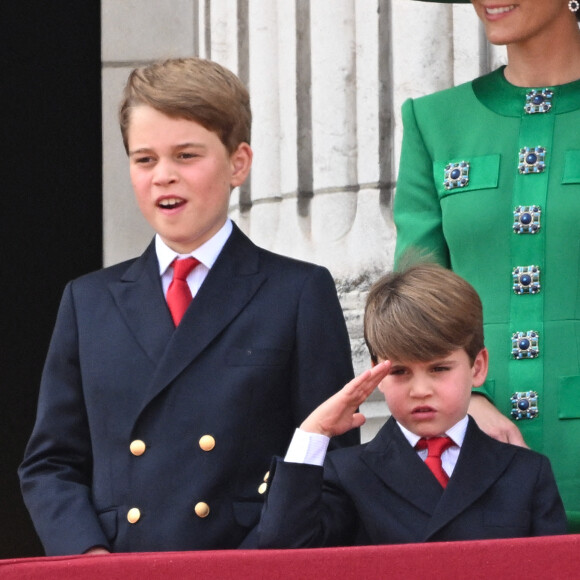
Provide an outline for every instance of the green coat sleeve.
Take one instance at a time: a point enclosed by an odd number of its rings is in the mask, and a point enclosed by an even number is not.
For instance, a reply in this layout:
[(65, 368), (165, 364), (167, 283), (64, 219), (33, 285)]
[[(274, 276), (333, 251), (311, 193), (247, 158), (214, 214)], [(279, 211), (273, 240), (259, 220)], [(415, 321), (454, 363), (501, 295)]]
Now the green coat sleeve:
[(422, 255), (426, 255), (446, 267), (450, 266), (448, 247), (443, 233), (441, 208), (434, 181), (432, 152), (429, 151), (425, 143), (415, 115), (414, 101), (409, 98), (403, 105), (402, 109), (403, 129), (404, 128), (399, 174), (396, 186), (396, 192), (394, 204), (394, 216), (397, 233), (395, 257), (395, 267), (399, 266), (403, 257), (407, 251), (418, 252)]

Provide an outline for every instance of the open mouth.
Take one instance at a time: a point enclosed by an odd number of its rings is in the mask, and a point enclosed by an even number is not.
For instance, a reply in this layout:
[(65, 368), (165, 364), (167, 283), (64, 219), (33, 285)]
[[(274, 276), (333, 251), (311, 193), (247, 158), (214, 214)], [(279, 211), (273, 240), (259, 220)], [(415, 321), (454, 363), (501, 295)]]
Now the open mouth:
[(157, 205), (162, 209), (175, 209), (186, 203), (183, 199), (179, 198), (172, 197), (170, 198), (166, 198), (159, 200)]
[(486, 14), (491, 16), (498, 15), (512, 11), (517, 6), (513, 5), (498, 7), (490, 8), (486, 8)]

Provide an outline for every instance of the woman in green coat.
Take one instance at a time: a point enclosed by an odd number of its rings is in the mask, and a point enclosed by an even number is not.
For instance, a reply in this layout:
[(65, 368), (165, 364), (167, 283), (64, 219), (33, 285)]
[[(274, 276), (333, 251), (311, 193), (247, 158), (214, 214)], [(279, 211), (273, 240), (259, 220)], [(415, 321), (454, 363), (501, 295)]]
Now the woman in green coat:
[(566, 507), (571, 531), (580, 533), (580, 33), (577, 21), (580, 5), (577, 0), (519, 0), (515, 5), (506, 0), (471, 0), (491, 43), (507, 45), (508, 65), (466, 84), (404, 103), (402, 110), (404, 132), (394, 209), (397, 234), (396, 262), (411, 248), (431, 253), (440, 262), (464, 277), (479, 291), (484, 307), (486, 345), (490, 352), (490, 376), (481, 394), (473, 394), (470, 412), (484, 430), (498, 439), (528, 446), (549, 456)]

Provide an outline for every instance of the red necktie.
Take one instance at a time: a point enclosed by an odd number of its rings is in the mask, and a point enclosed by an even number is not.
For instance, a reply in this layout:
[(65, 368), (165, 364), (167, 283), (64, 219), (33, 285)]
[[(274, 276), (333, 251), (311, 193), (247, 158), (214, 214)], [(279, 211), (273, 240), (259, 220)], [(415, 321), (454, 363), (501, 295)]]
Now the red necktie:
[(172, 264), (173, 268), (173, 279), (168, 289), (166, 298), (175, 326), (178, 326), (192, 299), (191, 292), (187, 283), (186, 279), (190, 272), (200, 263), (197, 259), (192, 257), (183, 259), (175, 259)]
[(443, 470), (441, 456), (445, 450), (454, 445), (454, 443), (450, 437), (434, 437), (429, 439), (421, 438), (416, 445), (416, 449), (428, 449), (428, 455), (425, 462), (440, 484), (445, 488), (449, 479), (447, 473)]

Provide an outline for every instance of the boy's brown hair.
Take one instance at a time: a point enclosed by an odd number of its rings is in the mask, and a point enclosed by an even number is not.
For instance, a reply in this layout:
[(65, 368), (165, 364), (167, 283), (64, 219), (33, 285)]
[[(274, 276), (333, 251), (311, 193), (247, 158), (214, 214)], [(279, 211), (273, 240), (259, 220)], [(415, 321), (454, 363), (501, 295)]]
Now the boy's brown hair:
[(128, 132), (132, 107), (140, 105), (148, 105), (170, 117), (187, 119), (198, 123), (208, 130), (216, 133), (230, 154), (234, 152), (241, 142), (250, 143), (252, 118), (248, 91), (238, 77), (233, 73), (215, 62), (195, 57), (164, 60), (132, 71), (127, 81), (119, 111), (119, 120), (124, 146), (128, 153)]
[(469, 283), (451, 271), (433, 263), (419, 263), (400, 271), (391, 272), (379, 279), (371, 288), (366, 303), (364, 319), (364, 330), (365, 340), (373, 361), (392, 359), (400, 361), (426, 362), (447, 355), (455, 350), (464, 349), (472, 364), (484, 345), (482, 305), (478, 294)]

